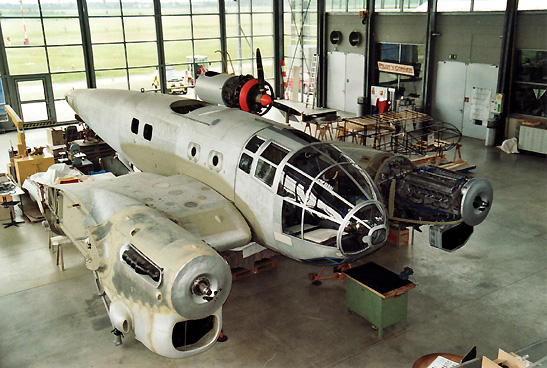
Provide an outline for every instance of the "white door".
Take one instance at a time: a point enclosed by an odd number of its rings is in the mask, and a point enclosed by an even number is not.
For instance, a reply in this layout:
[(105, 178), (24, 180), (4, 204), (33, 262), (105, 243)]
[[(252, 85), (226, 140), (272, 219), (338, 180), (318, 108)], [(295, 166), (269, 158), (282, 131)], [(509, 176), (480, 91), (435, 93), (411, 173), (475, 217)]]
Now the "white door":
[(345, 94), (346, 68), (346, 60), (345, 53), (341, 52), (329, 52), (327, 59), (327, 106), (332, 109), (344, 111), (345, 107)]
[(473, 92), (473, 88), (480, 88), (490, 90), (490, 100), (494, 99), (497, 87), (498, 75), (498, 67), (494, 65), (476, 63), (472, 63), (467, 66), (465, 94), (466, 101), (470, 101), (464, 104), (463, 123), (463, 127), (462, 132), (464, 136), (472, 137), (482, 139), (486, 139), (486, 132), (487, 128), (480, 122), (476, 124), (475, 120), (471, 118)]
[(327, 59), (327, 107), (329, 108), (347, 112), (357, 115), (359, 110), (357, 102), (357, 98), (364, 95), (364, 55), (340, 52), (329, 52)]
[(491, 91), (491, 99), (495, 98), (498, 76), (498, 67), (493, 65), (476, 63), (467, 64), (462, 62), (447, 61), (443, 61), (438, 63), (433, 105), (432, 110), (432, 116), (440, 120), (451, 123), (460, 129), (465, 136), (481, 139), (486, 139), (486, 127), (482, 123), (476, 124), (475, 120), (471, 118), (473, 91), (474, 88), (481, 88)]
[(461, 130), (463, 119), (466, 78), (467, 65), (462, 62), (443, 61), (438, 63), (437, 67), (436, 80), (434, 99), (432, 107), (432, 116), (437, 119), (454, 125)]
[(345, 93), (345, 106), (344, 111), (354, 113), (357, 117), (359, 110), (357, 100), (359, 96), (364, 96), (364, 68), (365, 60), (364, 55), (349, 53), (346, 58)]

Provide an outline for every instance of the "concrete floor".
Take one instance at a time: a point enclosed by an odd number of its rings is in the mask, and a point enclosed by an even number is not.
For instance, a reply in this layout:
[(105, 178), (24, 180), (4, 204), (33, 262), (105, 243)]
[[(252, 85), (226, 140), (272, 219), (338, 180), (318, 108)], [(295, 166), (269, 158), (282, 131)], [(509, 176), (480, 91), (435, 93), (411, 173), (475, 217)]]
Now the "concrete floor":
[[(408, 265), (414, 269), (418, 286), (409, 292), (409, 326), (405, 331), (400, 324), (384, 329), (384, 338), (380, 341), (370, 324), (356, 314), (345, 313), (345, 286), (343, 281), (330, 280), (317, 287), (310, 285), (307, 274), (318, 269), (281, 257), (279, 268), (233, 283), (231, 294), (223, 308), (224, 330), (229, 337), (227, 342), (217, 344), (206, 353), (183, 360), (172, 360), (155, 355), (128, 334), (120, 347), (114, 346), (110, 323), (101, 301), (96, 295), (93, 277), (74, 247), (65, 247), (65, 271), (61, 273), (47, 247), (47, 235), (40, 224), (27, 224), (0, 230), (0, 367), (105, 367), (116, 366), (139, 367), (337, 367), (410, 368), (417, 357), (434, 352), (464, 353), (476, 344), (479, 354), (496, 357), (498, 347), (510, 352), (547, 337), (547, 161), (545, 157), (527, 154), (508, 155), (496, 148), (486, 148), (480, 140), (464, 139), (463, 158), (478, 166), (472, 173), (477, 177), (486, 177), (493, 183), (495, 199), (490, 216), (479, 226), (465, 247), (451, 255), (428, 246), (427, 231), (416, 233), (415, 245), (398, 249), (388, 244), (378, 252), (366, 258), (396, 272)], [(5, 165), (8, 140), (16, 141), (14, 134), (0, 135), (1, 164)], [(28, 145), (40, 140), (42, 131), (27, 131)]]

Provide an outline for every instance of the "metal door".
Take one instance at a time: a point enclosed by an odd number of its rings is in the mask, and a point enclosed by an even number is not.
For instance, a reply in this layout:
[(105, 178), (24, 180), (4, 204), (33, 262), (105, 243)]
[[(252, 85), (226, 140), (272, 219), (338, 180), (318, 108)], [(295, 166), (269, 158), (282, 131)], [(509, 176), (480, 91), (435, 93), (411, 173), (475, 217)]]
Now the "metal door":
[(472, 105), (471, 101), (473, 94), (473, 88), (483, 88), (491, 91), (491, 101), (496, 93), (498, 77), (498, 67), (494, 65), (477, 63), (471, 63), (467, 65), (466, 80), (465, 95), (467, 103), (464, 104), (463, 120), (462, 127), (462, 132), (464, 136), (466, 136), (481, 139), (486, 139), (486, 132), (487, 128), (481, 124), (477, 124), (471, 118)]
[(343, 111), (345, 110), (345, 93), (346, 71), (346, 58), (344, 52), (329, 52), (327, 63), (328, 68), (327, 75), (327, 105), (329, 108)]
[(350, 112), (358, 116), (359, 110), (357, 101), (359, 96), (364, 96), (364, 69), (365, 59), (364, 55), (359, 54), (349, 53), (346, 58), (345, 93), (345, 106), (344, 111)]
[(461, 130), (464, 136), (482, 139), (486, 139), (486, 126), (478, 125), (471, 118), (471, 101), (473, 94), (473, 88), (483, 88), (491, 91), (493, 97), (497, 89), (498, 71), (498, 66), (488, 64), (472, 63), (468, 64), (461, 62), (442, 61), (438, 63), (434, 100), (432, 111), (432, 115), (436, 118), (453, 124)]
[(358, 97), (364, 95), (364, 55), (340, 52), (329, 52), (327, 63), (328, 67), (327, 76), (327, 106), (330, 108), (352, 113), (357, 115), (359, 110), (357, 102)]
[(10, 77), (10, 86), (11, 91), (15, 97), (12, 101), (13, 107), (23, 121), (25, 128), (47, 125), (53, 124), (56, 120), (56, 116), (54, 108), (54, 100), (50, 74), (41, 74), (39, 75), (33, 75)]
[(434, 100), (432, 107), (432, 116), (442, 121), (455, 125), (458, 129), (462, 130), (466, 81), (467, 65), (462, 62), (440, 61), (437, 66)]

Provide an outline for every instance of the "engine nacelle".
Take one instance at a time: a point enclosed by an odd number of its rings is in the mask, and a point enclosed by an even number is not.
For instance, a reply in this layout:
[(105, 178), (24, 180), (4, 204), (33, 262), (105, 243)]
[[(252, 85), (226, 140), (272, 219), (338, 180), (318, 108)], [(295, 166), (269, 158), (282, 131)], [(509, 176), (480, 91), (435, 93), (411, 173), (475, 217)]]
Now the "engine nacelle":
[(152, 351), (167, 357), (178, 358), (192, 355), (205, 351), (215, 343), (222, 328), (221, 308), (229, 294), (231, 286), (231, 271), (225, 260), (212, 248), (155, 210), (123, 195), (103, 190), (96, 190), (93, 194), (94, 206), (88, 219), (89, 223), (98, 225), (89, 228), (92, 244), (96, 246), (101, 256), (101, 264), (97, 271), (103, 287), (111, 302), (109, 312), (113, 326), (124, 333), (134, 330), (136, 338)]
[(271, 107), (272, 101), (271, 95), (273, 91), (269, 84), (265, 81), (265, 88), (269, 88), (270, 94), (266, 93), (260, 91), (259, 81), (250, 75), (233, 75), (208, 71), (200, 76), (196, 81), (196, 85), (195, 90), (197, 95), (202, 100), (210, 103), (239, 109), (262, 115)]

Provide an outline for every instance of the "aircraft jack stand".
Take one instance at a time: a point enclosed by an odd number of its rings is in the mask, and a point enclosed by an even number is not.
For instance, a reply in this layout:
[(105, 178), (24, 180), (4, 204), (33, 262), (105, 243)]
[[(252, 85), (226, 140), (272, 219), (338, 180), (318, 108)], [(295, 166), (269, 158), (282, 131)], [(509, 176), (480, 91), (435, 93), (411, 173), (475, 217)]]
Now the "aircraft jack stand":
[(312, 285), (317, 286), (323, 285), (321, 280), (334, 279), (345, 280), (345, 275), (342, 273), (352, 267), (349, 263), (344, 263), (333, 267), (333, 276), (321, 276), (327, 266), (323, 266), (318, 274), (314, 273), (309, 273), (308, 278), (312, 281)]
[(114, 334), (115, 338), (114, 342), (115, 346), (119, 346), (123, 344), (122, 343), (123, 333), (117, 329), (115, 327), (111, 332)]
[(220, 334), (217, 340), (219, 342), (224, 342), (228, 340), (228, 336), (224, 334), (222, 330), (221, 330)]

